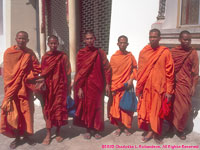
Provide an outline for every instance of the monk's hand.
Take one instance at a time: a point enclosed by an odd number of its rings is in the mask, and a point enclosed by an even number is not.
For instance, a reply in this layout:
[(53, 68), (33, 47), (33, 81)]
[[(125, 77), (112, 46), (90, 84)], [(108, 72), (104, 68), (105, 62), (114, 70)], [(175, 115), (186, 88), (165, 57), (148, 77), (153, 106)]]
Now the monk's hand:
[(129, 89), (133, 87), (133, 79), (129, 79), (127, 82), (128, 84), (127, 89)]
[(192, 86), (191, 91), (191, 96), (193, 96), (195, 92), (195, 88), (196, 87)]
[(110, 94), (110, 85), (108, 84), (106, 84), (106, 90), (105, 88), (106, 92), (106, 94), (109, 98)]
[(79, 88), (78, 92), (78, 96), (80, 100), (81, 99), (84, 98), (84, 94), (82, 88)]
[(166, 102), (169, 103), (171, 101), (172, 95), (168, 93), (166, 93), (165, 96), (166, 97), (168, 101)]

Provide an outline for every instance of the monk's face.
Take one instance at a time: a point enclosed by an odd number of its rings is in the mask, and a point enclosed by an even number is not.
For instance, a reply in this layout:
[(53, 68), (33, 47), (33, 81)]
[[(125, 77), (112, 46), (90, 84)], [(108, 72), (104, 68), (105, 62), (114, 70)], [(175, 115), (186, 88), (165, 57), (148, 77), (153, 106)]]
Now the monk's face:
[(181, 47), (185, 50), (190, 50), (191, 48), (191, 35), (186, 33), (182, 34), (181, 38), (179, 38), (180, 44), (181, 42)]
[(126, 38), (122, 37), (123, 38), (120, 38), (117, 44), (119, 47), (120, 51), (124, 52), (124, 50), (125, 52), (128, 45), (128, 42)]
[(52, 38), (50, 38), (48, 42), (48, 45), (50, 49), (50, 51), (54, 51), (57, 50), (59, 43), (57, 40), (58, 39)]
[(85, 45), (89, 47), (93, 47), (94, 45), (95, 39), (94, 35), (89, 33), (90, 34), (86, 34), (85, 37), (84, 41)]
[(16, 38), (15, 39), (17, 44), (20, 49), (22, 49), (26, 48), (26, 46), (29, 40), (27, 35), (24, 33), (19, 32), (16, 36)]
[(158, 32), (150, 32), (149, 37), (150, 44), (153, 49), (157, 49), (155, 48), (159, 47), (159, 42), (161, 38), (160, 37)]

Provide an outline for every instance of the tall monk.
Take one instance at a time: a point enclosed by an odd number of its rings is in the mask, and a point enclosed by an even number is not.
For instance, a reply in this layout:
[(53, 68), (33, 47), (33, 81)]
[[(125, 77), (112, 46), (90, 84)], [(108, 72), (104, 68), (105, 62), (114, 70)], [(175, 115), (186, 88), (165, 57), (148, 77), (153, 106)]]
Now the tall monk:
[(33, 51), (26, 46), (29, 40), (27, 32), (23, 31), (19, 31), (16, 35), (15, 39), (17, 44), (7, 49), (4, 54), (4, 59), (3, 66), (4, 64), (3, 70), (4, 69), (3, 73), (4, 81), (4, 97), (3, 102), (1, 108), (1, 115), (0, 132), (9, 137), (16, 139), (10, 144), (10, 148), (13, 149), (20, 145), (20, 137), (23, 136), (23, 140), (27, 141), (30, 145), (34, 143), (27, 137), (33, 134), (33, 115), (34, 111), (33, 96), (31, 89), (34, 89), (33, 80), (37, 77), (40, 72), (40, 68), (39, 63)]
[(162, 119), (159, 115), (162, 107), (161, 108), (165, 98), (169, 104), (169, 102), (174, 91), (174, 65), (172, 57), (170, 52), (168, 48), (163, 46), (159, 46), (160, 36), (160, 31), (157, 29), (152, 29), (149, 33), (149, 38), (150, 44), (144, 47), (139, 56), (138, 69), (137, 79), (136, 94), (139, 98), (138, 109), (138, 127), (148, 132), (142, 139), (141, 142), (146, 142), (152, 138), (152, 136), (157, 143), (163, 143), (159, 137), (161, 133), (162, 129)]
[(66, 105), (66, 101), (67, 97), (70, 93), (71, 73), (71, 68), (70, 63), (68, 57), (65, 52), (59, 51), (57, 50), (59, 43), (57, 36), (53, 35), (51, 35), (48, 39), (48, 45), (50, 49), (50, 51), (45, 53), (42, 59), (41, 65), (42, 71), (41, 77), (45, 78), (46, 87), (44, 104), (44, 109), (43, 109), (47, 132), (45, 139), (43, 140), (43, 144), (47, 145), (50, 144), (51, 138), (51, 129), (54, 125), (56, 128), (56, 138), (57, 142), (61, 142), (64, 140), (63, 139), (60, 135), (60, 127), (66, 124), (67, 124), (68, 117)]
[(121, 136), (120, 135), (123, 130), (127, 136), (131, 135), (131, 134), (128, 129), (130, 129), (132, 126), (133, 112), (123, 111), (125, 110), (120, 109), (119, 104), (122, 97), (125, 91), (124, 83), (128, 83), (127, 89), (132, 88), (133, 88), (133, 80), (136, 80), (137, 72), (137, 63), (134, 56), (133, 57), (132, 53), (127, 51), (126, 49), (129, 43), (128, 42), (128, 38), (123, 35), (118, 38), (118, 42), (117, 45), (119, 46), (119, 50), (114, 54), (113, 54), (111, 58), (110, 63), (112, 70), (111, 90), (112, 94), (112, 104), (110, 110), (110, 119), (111, 123), (117, 126), (119, 128), (113, 133), (117, 136)]
[[(92, 131), (94, 131), (94, 138), (99, 139), (103, 136), (99, 133), (104, 129), (104, 88), (107, 95), (109, 96), (110, 92), (111, 72), (111, 68), (105, 53), (102, 49), (94, 47), (95, 37), (92, 31), (87, 31), (84, 36), (84, 42), (86, 46), (85, 48), (79, 50), (77, 56), (76, 68), (76, 72), (74, 84), (75, 88), (75, 94), (74, 98), (75, 98), (76, 111), (74, 120), (74, 124), (82, 127), (86, 128), (86, 132), (84, 135), (84, 139), (90, 139), (92, 135)], [(104, 86), (106, 82), (106, 87)]]
[(195, 92), (195, 88), (198, 82), (199, 70), (199, 63), (197, 51), (193, 48), (191, 46), (191, 33), (185, 30), (180, 33), (179, 38), (181, 45), (171, 49), (173, 60), (174, 60), (175, 70), (175, 91), (174, 96), (173, 113), (174, 117), (173, 118), (173, 123), (177, 131), (177, 135), (181, 140), (185, 140), (186, 136), (184, 132), (189, 115), (191, 111), (191, 97), (194, 93)]

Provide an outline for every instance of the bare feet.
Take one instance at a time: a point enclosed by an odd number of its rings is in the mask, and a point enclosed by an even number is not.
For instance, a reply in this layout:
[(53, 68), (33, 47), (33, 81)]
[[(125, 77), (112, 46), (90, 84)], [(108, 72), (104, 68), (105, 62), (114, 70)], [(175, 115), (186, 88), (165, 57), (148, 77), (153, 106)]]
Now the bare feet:
[(153, 131), (149, 131), (146, 136), (143, 136), (141, 140), (142, 143), (146, 143), (147, 142), (151, 139), (152, 139), (153, 135)]
[(125, 127), (124, 132), (126, 136), (130, 136), (131, 134), (128, 129), (126, 129)]
[(46, 136), (42, 143), (42, 144), (47, 145), (49, 145), (51, 141), (51, 138), (48, 136)]
[(20, 145), (20, 138), (16, 138), (15, 140), (10, 143), (10, 149), (14, 149), (18, 146)]
[(84, 139), (90, 140), (88, 139), (91, 139), (91, 133), (90, 132), (87, 132), (83, 135)]
[(99, 132), (96, 132), (94, 136), (95, 140), (96, 138), (97, 140), (102, 138), (102, 137)]
[(118, 137), (121, 135), (122, 131), (119, 127), (118, 129), (115, 130), (114, 133), (115, 136)]
[(59, 144), (60, 143), (64, 140), (61, 136), (56, 136), (56, 140)]

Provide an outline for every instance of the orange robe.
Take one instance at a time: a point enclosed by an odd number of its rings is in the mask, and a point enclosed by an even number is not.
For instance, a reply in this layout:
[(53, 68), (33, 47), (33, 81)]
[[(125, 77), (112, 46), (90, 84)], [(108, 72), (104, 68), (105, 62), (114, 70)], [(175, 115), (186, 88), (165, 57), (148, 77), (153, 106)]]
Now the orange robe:
[(26, 48), (25, 50), (16, 50), (17, 46), (11, 46), (13, 47), (7, 49), (4, 54), (4, 68), (3, 66), (4, 72), (4, 90), (5, 94), (4, 95), (3, 104), (7, 103), (9, 98), (11, 98), (11, 100), (15, 114), (15, 118), (10, 118), (10, 112), (8, 112), (2, 109), (1, 112), (1, 117), (0, 132), (5, 135), (9, 137), (16, 137), (16, 130), (21, 137), (25, 134), (33, 134), (33, 116), (34, 108), (33, 99), (33, 95), (30, 88), (31, 88), (35, 87), (33, 85), (29, 83), (30, 79), (37, 77), (40, 72), (40, 68), (39, 63), (34, 53), (31, 49)]
[(174, 60), (175, 70), (175, 89), (174, 96), (173, 113), (174, 117), (173, 119), (173, 123), (177, 130), (181, 132), (185, 129), (186, 124), (191, 110), (191, 89), (193, 85), (195, 88), (198, 82), (199, 70), (199, 64), (198, 55), (196, 50), (192, 50), (192, 52), (183, 50), (180, 45), (179, 47), (174, 48), (171, 50), (173, 59)]
[(47, 128), (52, 128), (52, 126), (61, 126), (67, 124), (68, 117), (66, 105), (66, 101), (68, 93), (70, 86), (70, 78), (68, 78), (71, 74), (71, 68), (70, 63), (66, 54), (66, 53), (59, 51), (49, 51), (42, 57), (42, 61), (41, 65), (42, 69), (42, 74), (41, 74), (45, 79), (46, 87), (44, 102), (44, 114)]
[(119, 106), (120, 101), (125, 91), (124, 84), (125, 83), (130, 79), (136, 79), (137, 74), (137, 63), (134, 56), (133, 56), (131, 52), (126, 52), (126, 54), (123, 54), (119, 49), (111, 58), (110, 63), (112, 70), (111, 90), (112, 92), (116, 92), (117, 93), (113, 96), (113, 100), (112, 105), (110, 109), (110, 120), (112, 124), (117, 125), (119, 124), (117, 122), (119, 121), (128, 128), (131, 128), (132, 124), (133, 114), (134, 113), (121, 110)]
[[(74, 120), (74, 124), (80, 126), (87, 128), (94, 129), (99, 131), (104, 129), (104, 94), (105, 82), (107, 83), (105, 84), (110, 84), (111, 76), (111, 69), (105, 53), (103, 50), (94, 47), (92, 48), (86, 47), (84, 48), (79, 50), (78, 55), (77, 53), (77, 58), (75, 82), (75, 98), (76, 112)], [(82, 88), (84, 94), (84, 98), (83, 99), (79, 99), (78, 94), (79, 87), (80, 88)]]
[(136, 94), (138, 97), (141, 93), (143, 95), (139, 97), (138, 108), (138, 122), (139, 128), (149, 131), (148, 130), (149, 123), (153, 131), (159, 134), (161, 133), (162, 128), (162, 120), (159, 116), (159, 114), (162, 104), (163, 99), (164, 101), (164, 94), (166, 93), (173, 94), (174, 90), (173, 88), (174, 84), (174, 65), (172, 57), (170, 52), (169, 49), (163, 46), (159, 46), (156, 50), (153, 50), (150, 45), (146, 45), (148, 46), (144, 47), (139, 56), (138, 69), (137, 79)]

